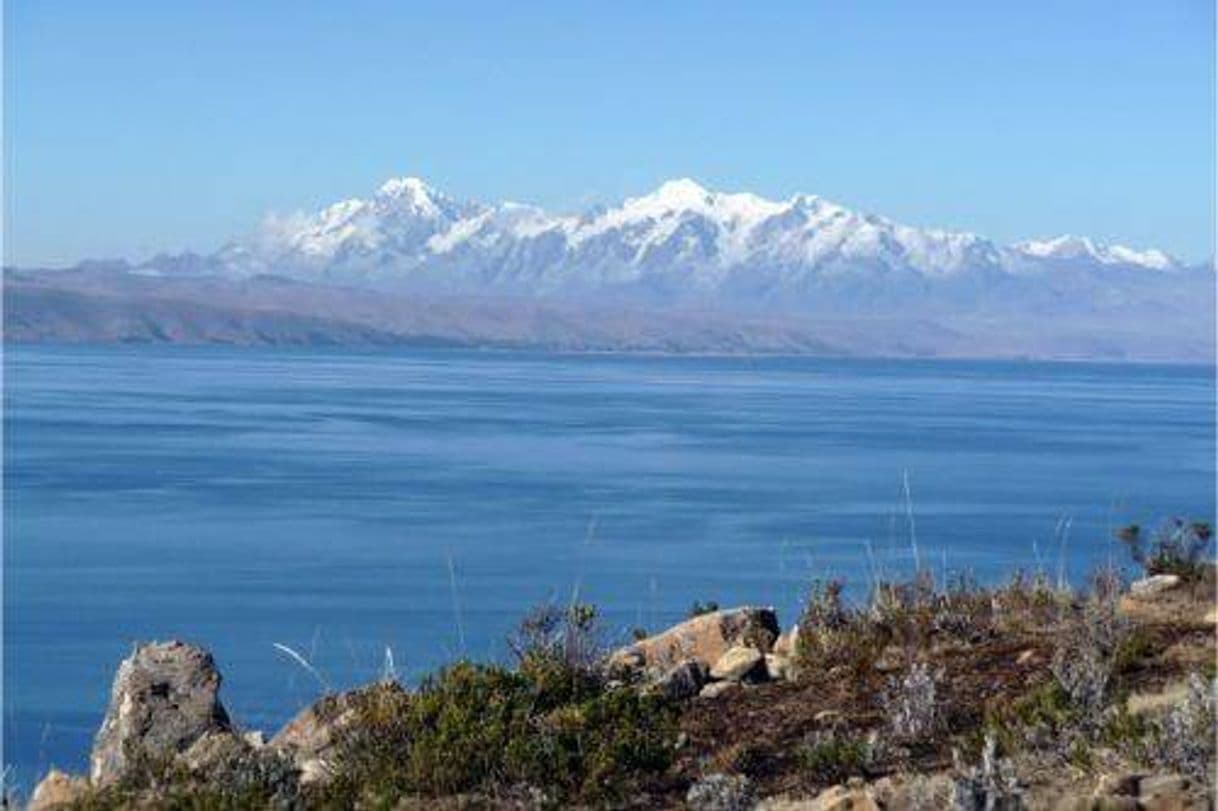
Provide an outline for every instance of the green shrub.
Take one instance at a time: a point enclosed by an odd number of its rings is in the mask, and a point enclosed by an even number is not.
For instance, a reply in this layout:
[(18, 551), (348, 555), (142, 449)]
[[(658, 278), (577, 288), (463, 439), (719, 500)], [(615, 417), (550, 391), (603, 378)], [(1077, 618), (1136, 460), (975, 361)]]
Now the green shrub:
[(887, 628), (863, 612), (846, 604), (843, 596), (844, 584), (841, 580), (819, 581), (813, 583), (799, 625), (800, 630), (795, 655), (806, 672), (813, 672), (829, 663), (843, 664), (860, 673), (870, 669), (881, 654), (889, 638)]
[(849, 777), (863, 776), (872, 758), (871, 746), (866, 739), (843, 735), (829, 731), (820, 733), (797, 749), (796, 757), (800, 768), (809, 779), (819, 784), (841, 783)]
[(388, 694), (361, 701), (352, 734), (342, 742), (337, 764), (342, 780), (329, 791), (329, 801), (362, 799), (373, 804), (411, 795), (440, 796), (471, 792), (492, 794), (528, 785), (556, 801), (603, 802), (624, 792), (640, 779), (663, 772), (671, 762), (676, 725), (675, 709), (663, 699), (629, 690), (605, 690), (595, 678), (563, 665), (556, 659), (538, 655), (528, 658), (520, 671), (460, 662), (427, 679), (416, 694)]

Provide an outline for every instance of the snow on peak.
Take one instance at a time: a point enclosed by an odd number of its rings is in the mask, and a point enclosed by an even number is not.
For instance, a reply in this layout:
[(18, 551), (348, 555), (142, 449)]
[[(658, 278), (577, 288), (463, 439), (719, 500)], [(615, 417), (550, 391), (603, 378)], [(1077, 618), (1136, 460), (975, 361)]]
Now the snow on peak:
[(400, 208), (404, 206), (420, 216), (438, 217), (443, 215), (443, 209), (452, 202), (443, 195), (437, 192), (423, 180), (417, 177), (396, 177), (385, 181), (379, 188), (376, 194), (377, 201)]
[(1016, 249), (1025, 254), (1039, 259), (1074, 260), (1091, 260), (1106, 265), (1131, 265), (1154, 270), (1170, 270), (1179, 266), (1179, 262), (1165, 252), (1154, 249), (1140, 250), (1121, 245), (1111, 245), (1098, 243), (1086, 237), (1071, 235), (1063, 235), (1051, 239), (1026, 241), (1015, 245)]
[(378, 190), (378, 196), (399, 196), (407, 194), (413, 196), (430, 196), (433, 191), (431, 187), (420, 178), (412, 176), (390, 178), (383, 183)]
[(705, 204), (711, 192), (691, 178), (679, 178), (665, 181), (648, 197), (675, 207), (685, 208), (698, 207)]
[(802, 193), (778, 202), (751, 193), (714, 191), (687, 177), (665, 181), (651, 192), (576, 216), (554, 216), (535, 206), (508, 202), (491, 205), (455, 201), (414, 176), (387, 179), (369, 198), (343, 200), (313, 213), (269, 218), (254, 238), (233, 245), (220, 257), (230, 259), (239, 270), (252, 268), (390, 275), (437, 268), (501, 279), (517, 276), (529, 284), (583, 283), (583, 276), (620, 281), (679, 270), (690, 284), (709, 287), (742, 272), (792, 280), (853, 273), (898, 273), (940, 278), (976, 271), (1023, 273), (1066, 267), (1099, 268), (1107, 266), (1159, 270), (1178, 269), (1179, 263), (1164, 252), (1098, 244), (1084, 237), (1066, 236), (1003, 247), (972, 233), (912, 227)]

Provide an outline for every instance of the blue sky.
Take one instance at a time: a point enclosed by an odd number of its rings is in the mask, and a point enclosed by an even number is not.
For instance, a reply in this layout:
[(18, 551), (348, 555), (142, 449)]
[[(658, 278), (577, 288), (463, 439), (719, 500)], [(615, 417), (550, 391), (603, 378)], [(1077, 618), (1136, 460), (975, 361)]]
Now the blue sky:
[(968, 2), (519, 2), (105, 2), (10, 0), (5, 4), (6, 262), (25, 265), (69, 263), (86, 256), (143, 256), (162, 250), (208, 250), (254, 226), (268, 210), (290, 211), (367, 193), (389, 175), (415, 174), (460, 197), (517, 199), (567, 211), (647, 191), (664, 178), (689, 175), (713, 187), (783, 197), (802, 190), (914, 224), (967, 229), (1005, 240), (1069, 232), (1173, 251), (1191, 260), (1212, 255), (1214, 171), (1214, 24), (1212, 0)]

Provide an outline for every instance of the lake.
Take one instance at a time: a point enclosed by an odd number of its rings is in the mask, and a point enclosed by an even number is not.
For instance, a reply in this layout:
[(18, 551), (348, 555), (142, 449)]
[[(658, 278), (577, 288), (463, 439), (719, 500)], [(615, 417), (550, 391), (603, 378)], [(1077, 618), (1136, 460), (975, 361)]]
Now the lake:
[(374, 352), (161, 347), (99, 348), (10, 347), (5, 352), (4, 487), (4, 760), (27, 787), (50, 764), (81, 771), (117, 665), (137, 640), (183, 637), (212, 649), (225, 678), (222, 696), (239, 723), (270, 732), (318, 695), (323, 685), (273, 646), (287, 644), (310, 659), (333, 689), (377, 677), (390, 647), (399, 674), (409, 679), (456, 657), (505, 658), (504, 636), (531, 604), (576, 596), (600, 605), (610, 641), (679, 620), (695, 600), (773, 603), (788, 626), (812, 578), (844, 576), (859, 595), (876, 572), (892, 576), (911, 570), (914, 555), (938, 574), (969, 573), (983, 581), (1007, 577), (1016, 566), (1079, 579), (1100, 562), (1125, 559), (1110, 537), (1114, 526), (1176, 515), (1214, 517), (1214, 370), (1171, 366), (805, 359), (588, 356), (452, 351)]

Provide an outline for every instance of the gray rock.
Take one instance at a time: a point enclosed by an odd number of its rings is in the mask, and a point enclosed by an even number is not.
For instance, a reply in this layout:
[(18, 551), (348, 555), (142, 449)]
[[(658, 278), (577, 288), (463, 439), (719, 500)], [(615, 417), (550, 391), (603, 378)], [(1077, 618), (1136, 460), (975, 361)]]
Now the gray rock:
[(231, 731), (229, 718), (218, 698), (221, 678), (210, 654), (201, 648), (179, 641), (138, 645), (132, 656), (121, 663), (116, 675), (106, 716), (96, 736), (90, 760), (90, 777), (95, 785), (104, 786), (119, 780), (143, 761), (160, 761), (183, 752), (209, 733)]
[(708, 669), (704, 664), (691, 658), (670, 669), (657, 679), (653, 685), (652, 689), (669, 698), (676, 700), (683, 700), (696, 696), (708, 680)]
[(207, 733), (179, 756), (179, 762), (202, 780), (212, 789), (230, 797), (243, 797), (251, 793), (268, 794), (285, 803), (297, 796), (301, 779), (300, 770), (288, 755), (264, 746), (256, 747), (243, 736), (227, 731)]

